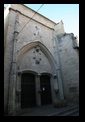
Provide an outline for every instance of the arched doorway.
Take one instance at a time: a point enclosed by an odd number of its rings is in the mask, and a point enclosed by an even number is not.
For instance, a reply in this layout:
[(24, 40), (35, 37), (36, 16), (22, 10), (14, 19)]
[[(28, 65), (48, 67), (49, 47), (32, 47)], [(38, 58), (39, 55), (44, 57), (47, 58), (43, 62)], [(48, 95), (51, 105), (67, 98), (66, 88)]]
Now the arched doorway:
[(35, 87), (35, 75), (30, 73), (24, 73), (23, 75), (22, 73), (21, 80), (21, 108), (28, 108), (36, 106), (36, 100)]
[(51, 104), (52, 103), (51, 90), (50, 80), (50, 76), (46, 75), (41, 75), (40, 80), (41, 96), (41, 105)]

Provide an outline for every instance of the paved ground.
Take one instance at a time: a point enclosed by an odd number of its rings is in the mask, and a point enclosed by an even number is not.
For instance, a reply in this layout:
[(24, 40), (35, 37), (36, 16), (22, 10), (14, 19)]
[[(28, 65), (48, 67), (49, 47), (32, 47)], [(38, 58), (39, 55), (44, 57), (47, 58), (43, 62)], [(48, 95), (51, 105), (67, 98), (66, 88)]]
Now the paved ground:
[(49, 116), (53, 114), (61, 111), (72, 106), (75, 106), (75, 104), (71, 103), (66, 107), (60, 108), (56, 108), (51, 105), (48, 105), (37, 107), (26, 109), (22, 109), (19, 114), (18, 112), (16, 116)]

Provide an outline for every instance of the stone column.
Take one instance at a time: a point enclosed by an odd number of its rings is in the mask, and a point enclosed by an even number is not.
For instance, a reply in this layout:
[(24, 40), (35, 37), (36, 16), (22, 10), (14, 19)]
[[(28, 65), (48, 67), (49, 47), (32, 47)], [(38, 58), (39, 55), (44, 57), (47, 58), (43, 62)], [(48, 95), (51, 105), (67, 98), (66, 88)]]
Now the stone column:
[(58, 80), (59, 93), (59, 97), (60, 99), (64, 99), (63, 89), (61, 76), (60, 69), (57, 69), (56, 72)]
[(59, 99), (59, 88), (58, 84), (57, 75), (55, 77), (54, 73), (51, 77), (51, 89), (52, 101), (53, 102), (58, 99)]
[(12, 56), (11, 69), (10, 80), (9, 93), (9, 97), (8, 110), (8, 114), (13, 114), (14, 116), (15, 112), (15, 106), (16, 92), (16, 44), (18, 33), (18, 27), (17, 29), (18, 23), (18, 15), (19, 17), (18, 13), (16, 13), (15, 26), (14, 34), (13, 45), (13, 52)]
[(56, 97), (55, 97), (54, 84), (54, 78), (55, 77), (51, 76), (51, 93), (52, 99), (52, 103), (55, 101)]
[(37, 106), (40, 106), (41, 104), (41, 98), (40, 85), (40, 74), (36, 75), (35, 85), (36, 83), (35, 87), (36, 85), (36, 102)]

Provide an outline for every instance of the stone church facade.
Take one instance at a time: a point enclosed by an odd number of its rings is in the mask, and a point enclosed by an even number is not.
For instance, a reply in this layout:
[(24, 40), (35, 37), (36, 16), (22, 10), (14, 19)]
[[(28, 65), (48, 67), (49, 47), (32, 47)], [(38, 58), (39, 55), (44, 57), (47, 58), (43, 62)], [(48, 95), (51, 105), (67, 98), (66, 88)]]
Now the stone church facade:
[[(5, 114), (9, 114), (14, 113), (19, 110), (25, 108), (33, 107), (38, 106), (49, 104), (52, 104), (55, 100), (62, 99), (66, 99), (70, 101), (74, 101), (74, 99), (79, 99), (79, 47), (77, 42), (77, 38), (75, 37), (73, 33), (65, 33), (64, 28), (64, 26), (62, 20), (60, 22), (56, 23), (52, 21), (38, 13), (35, 13), (35, 11), (29, 8), (22, 4), (9, 4), (7, 8), (4, 9), (4, 110)], [(33, 18), (31, 17), (35, 14), (36, 15)], [(25, 27), (23, 26), (27, 23)]]

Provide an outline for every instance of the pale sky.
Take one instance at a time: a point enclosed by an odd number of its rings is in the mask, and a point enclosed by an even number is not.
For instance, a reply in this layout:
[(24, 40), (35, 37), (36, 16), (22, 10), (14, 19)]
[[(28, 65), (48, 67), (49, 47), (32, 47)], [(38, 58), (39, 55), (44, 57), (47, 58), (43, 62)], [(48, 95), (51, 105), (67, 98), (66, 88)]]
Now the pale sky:
[[(57, 23), (58, 21), (62, 20), (64, 24), (64, 29), (66, 33), (74, 33), (74, 36), (77, 36), (79, 40), (79, 4), (44, 4), (38, 12), (39, 13), (53, 21)], [(36, 11), (39, 9), (42, 4), (23, 4), (30, 8)], [(4, 4), (5, 8), (8, 4)]]

